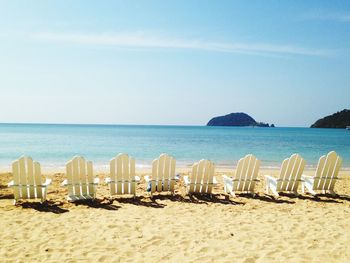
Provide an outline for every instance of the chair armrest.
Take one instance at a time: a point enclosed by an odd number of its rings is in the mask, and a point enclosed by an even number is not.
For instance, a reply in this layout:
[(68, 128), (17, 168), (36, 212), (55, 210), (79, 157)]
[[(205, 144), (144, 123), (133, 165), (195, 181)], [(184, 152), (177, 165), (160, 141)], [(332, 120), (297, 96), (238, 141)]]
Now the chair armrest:
[(304, 182), (308, 182), (312, 184), (314, 181), (315, 177), (306, 175), (301, 175), (301, 180)]
[(185, 185), (189, 185), (190, 184), (189, 177), (188, 176), (184, 176), (184, 179)]
[(147, 183), (151, 180), (149, 175), (145, 175), (144, 178)]
[(111, 179), (112, 178), (109, 177), (105, 178), (105, 183), (107, 183), (107, 184), (111, 183)]
[(223, 176), (223, 181), (224, 185), (232, 185), (233, 183), (233, 179), (232, 178), (227, 176), (228, 175), (223, 175), (222, 178)]
[(232, 181), (234, 180), (230, 177), (226, 175), (222, 175), (223, 179), (226, 180)]
[(45, 183), (43, 185), (47, 186), (51, 184), (52, 183), (52, 179), (46, 179)]
[(277, 183), (277, 181), (278, 179), (272, 176), (268, 175), (264, 175), (266, 180), (269, 181), (271, 181)]
[(68, 183), (66, 178), (61, 184), (61, 186), (66, 186)]
[(213, 176), (213, 184), (216, 184), (214, 185), (218, 184), (218, 182), (215, 176)]
[(100, 180), (97, 176), (95, 179), (94, 177), (94, 184), (99, 184)]
[(14, 185), (14, 181), (13, 180), (8, 183), (8, 187), (12, 187)]

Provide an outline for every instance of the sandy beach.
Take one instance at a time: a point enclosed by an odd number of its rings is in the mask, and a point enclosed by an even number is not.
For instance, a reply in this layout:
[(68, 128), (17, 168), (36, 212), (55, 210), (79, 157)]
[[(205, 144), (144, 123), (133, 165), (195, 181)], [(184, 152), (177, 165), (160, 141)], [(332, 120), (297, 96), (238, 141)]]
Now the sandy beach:
[[(260, 180), (256, 187), (258, 194), (255, 198), (245, 195), (240, 195), (236, 198), (224, 196), (221, 174), (226, 171), (219, 170), (216, 175), (220, 183), (215, 189), (213, 198), (197, 196), (191, 198), (187, 197), (181, 181), (177, 186), (175, 196), (162, 194), (150, 198), (145, 192), (144, 181), (139, 185), (136, 199), (126, 196), (115, 197), (110, 201), (107, 185), (98, 186), (98, 199), (93, 203), (68, 203), (65, 198), (66, 190), (58, 185), (64, 178), (63, 174), (45, 175), (53, 180), (53, 185), (49, 188), (47, 204), (23, 202), (14, 207), (12, 191), (5, 186), (12, 176), (7, 173), (0, 174), (0, 257), (2, 262), (150, 262), (158, 261), (177, 262), (317, 262), (350, 262), (350, 179), (348, 171), (339, 173), (343, 179), (338, 181), (336, 185), (337, 197), (323, 196), (316, 198), (306, 194), (298, 197), (283, 195), (277, 200), (264, 193), (265, 182), (262, 174), (277, 174), (278, 170), (260, 171)], [(102, 180), (105, 175), (98, 175)], [(305, 173), (312, 174), (312, 170)]]

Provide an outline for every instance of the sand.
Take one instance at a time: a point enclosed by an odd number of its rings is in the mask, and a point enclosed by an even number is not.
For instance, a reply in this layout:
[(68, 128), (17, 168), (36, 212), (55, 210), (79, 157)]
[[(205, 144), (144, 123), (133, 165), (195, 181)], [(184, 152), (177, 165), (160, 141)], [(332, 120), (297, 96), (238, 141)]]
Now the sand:
[[(98, 200), (94, 203), (71, 204), (65, 200), (66, 190), (58, 186), (65, 176), (61, 174), (46, 175), (53, 179), (53, 185), (49, 188), (47, 205), (25, 201), (14, 207), (11, 190), (5, 186), (11, 178), (11, 174), (0, 174), (0, 262), (153, 262), (157, 261), (174, 262), (341, 262), (350, 262), (350, 180), (349, 171), (341, 172), (342, 179), (336, 185), (337, 197), (323, 196), (316, 198), (306, 194), (299, 197), (284, 195), (277, 200), (264, 193), (265, 182), (262, 175), (268, 173), (277, 174), (277, 171), (262, 171), (256, 189), (259, 195), (254, 198), (244, 195), (234, 198), (225, 196), (221, 183), (215, 189), (213, 198), (197, 196), (191, 199), (185, 195), (185, 190), (181, 183), (177, 188), (175, 196), (161, 195), (150, 198), (144, 192), (144, 183), (139, 184), (136, 200), (130, 197), (117, 197), (110, 201), (107, 186), (101, 185), (98, 189)], [(222, 183), (221, 176), (222, 172), (218, 171), (217, 177)]]

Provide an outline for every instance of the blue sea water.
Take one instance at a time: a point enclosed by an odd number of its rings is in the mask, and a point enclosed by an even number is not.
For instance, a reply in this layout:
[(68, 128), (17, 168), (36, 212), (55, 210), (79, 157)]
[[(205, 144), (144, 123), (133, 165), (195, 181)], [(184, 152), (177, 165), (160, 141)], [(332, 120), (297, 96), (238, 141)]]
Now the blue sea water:
[(45, 124), (0, 124), (0, 168), (10, 167), (11, 162), (22, 155), (30, 155), (45, 167), (63, 167), (68, 160), (75, 155), (82, 155), (93, 161), (95, 166), (107, 166), (110, 159), (119, 153), (125, 152), (136, 158), (138, 166), (150, 166), (152, 160), (164, 152), (171, 154), (177, 159), (178, 165), (187, 166), (200, 159), (205, 158), (211, 159), (218, 165), (233, 167), (241, 157), (249, 153), (253, 153), (261, 160), (264, 167), (278, 167), (283, 159), (288, 157), (293, 153), (299, 153), (305, 158), (308, 166), (315, 166), (320, 156), (332, 150), (337, 151), (343, 158), (343, 165), (350, 168), (350, 131), (343, 129), (277, 128), (224, 127), (186, 126), (149, 126), (127, 125), (67, 125)]

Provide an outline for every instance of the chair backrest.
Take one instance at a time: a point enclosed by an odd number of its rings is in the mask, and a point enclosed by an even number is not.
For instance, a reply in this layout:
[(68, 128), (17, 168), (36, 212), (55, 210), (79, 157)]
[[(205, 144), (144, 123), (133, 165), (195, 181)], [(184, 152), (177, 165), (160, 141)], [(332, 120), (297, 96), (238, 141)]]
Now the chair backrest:
[(192, 168), (192, 170), (190, 182), (189, 192), (202, 193), (210, 193), (212, 192), (213, 182), (213, 178), (215, 171), (214, 163), (209, 160), (200, 160), (199, 162), (194, 164)]
[(316, 171), (316, 175), (314, 179), (313, 188), (315, 190), (333, 190), (334, 188), (335, 182), (337, 178), (339, 170), (342, 164), (342, 159), (335, 151), (331, 151), (326, 155), (324, 155), (320, 157)]
[(253, 191), (254, 189), (260, 166), (260, 160), (257, 159), (254, 155), (250, 154), (249, 154), (245, 156), (246, 157), (240, 159), (237, 166), (236, 172), (233, 179), (233, 188), (237, 191)]
[(303, 172), (305, 165), (305, 160), (298, 154), (294, 154), (289, 158), (285, 159), (282, 163), (281, 169), (280, 172), (280, 176), (278, 180), (277, 189), (277, 191), (297, 191), (299, 183), (301, 180), (301, 176)]
[(152, 165), (152, 172), (151, 189), (151, 193), (155, 192), (168, 191), (174, 192), (175, 176), (175, 172), (176, 160), (172, 157), (167, 154), (161, 154), (158, 159), (153, 160)]
[(66, 172), (67, 180), (68, 196), (95, 196), (94, 187), (93, 165), (91, 161), (86, 161), (82, 156), (76, 156), (66, 164)]
[(111, 195), (116, 194), (135, 194), (135, 184), (136, 186), (135, 177), (135, 159), (131, 157), (127, 154), (118, 154), (115, 158), (111, 159), (110, 164), (110, 174), (111, 182), (110, 187)]
[(12, 171), (14, 179), (14, 195), (16, 200), (21, 198), (25, 199), (38, 198), (43, 198), (42, 184), (44, 183), (41, 174), (41, 168), (39, 162), (33, 162), (32, 157), (23, 156), (12, 163)]

